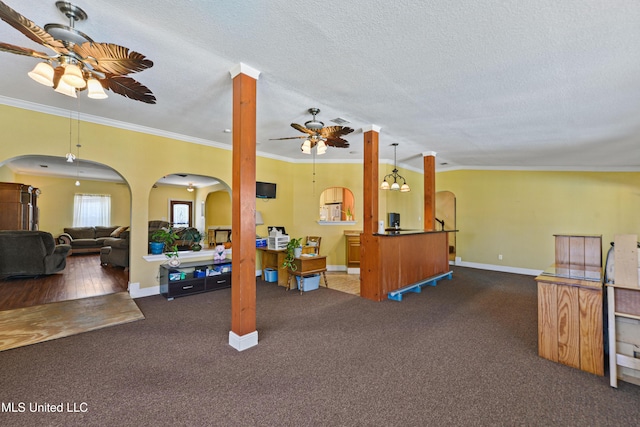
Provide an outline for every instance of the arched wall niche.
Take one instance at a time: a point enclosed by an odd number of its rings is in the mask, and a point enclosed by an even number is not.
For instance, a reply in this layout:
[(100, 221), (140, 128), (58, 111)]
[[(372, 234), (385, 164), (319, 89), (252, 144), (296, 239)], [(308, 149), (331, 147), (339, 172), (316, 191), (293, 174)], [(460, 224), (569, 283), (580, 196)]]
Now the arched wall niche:
[(342, 222), (355, 220), (355, 199), (353, 193), (350, 189), (343, 187), (329, 187), (322, 192), (319, 199), (319, 220), (322, 222)]

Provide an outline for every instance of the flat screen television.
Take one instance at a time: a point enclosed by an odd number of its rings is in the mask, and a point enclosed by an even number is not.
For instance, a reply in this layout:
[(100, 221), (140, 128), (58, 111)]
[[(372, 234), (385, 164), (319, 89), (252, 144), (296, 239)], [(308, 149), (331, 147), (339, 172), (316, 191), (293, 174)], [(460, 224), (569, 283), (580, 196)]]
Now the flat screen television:
[(267, 199), (276, 199), (276, 183), (260, 182), (256, 182), (256, 198)]

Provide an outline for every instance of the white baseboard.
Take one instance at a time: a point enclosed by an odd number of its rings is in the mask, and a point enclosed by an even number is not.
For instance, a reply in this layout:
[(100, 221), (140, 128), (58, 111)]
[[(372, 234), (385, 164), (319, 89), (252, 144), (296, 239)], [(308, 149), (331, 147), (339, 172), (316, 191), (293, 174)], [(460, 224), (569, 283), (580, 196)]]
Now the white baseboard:
[(347, 271), (347, 267), (344, 265), (327, 265), (327, 271)]
[(229, 335), (229, 345), (239, 351), (243, 351), (247, 349), (258, 345), (258, 332), (256, 331), (240, 336), (230, 330)]
[(458, 266), (465, 267), (487, 270), (505, 272), (526, 275), (537, 276), (541, 274), (543, 270), (538, 270), (515, 267), (508, 266), (487, 264), (462, 261), (460, 257), (456, 257), (455, 263), (450, 261), (450, 264)]
[(359, 275), (360, 273), (360, 268), (347, 268), (347, 274), (355, 274)]
[(130, 296), (135, 299), (135, 298), (148, 297), (146, 296), (159, 295), (160, 293), (160, 286), (158, 285), (144, 288), (140, 288), (140, 283), (130, 283), (128, 288)]

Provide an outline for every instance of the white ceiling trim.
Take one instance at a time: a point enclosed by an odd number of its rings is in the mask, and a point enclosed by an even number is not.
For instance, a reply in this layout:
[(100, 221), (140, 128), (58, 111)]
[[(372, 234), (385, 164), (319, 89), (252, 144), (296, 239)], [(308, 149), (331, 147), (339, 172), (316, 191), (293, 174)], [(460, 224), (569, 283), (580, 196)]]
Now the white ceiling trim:
[[(233, 146), (222, 143), (161, 130), (83, 113), (79, 113), (81, 120), (87, 122), (135, 132), (147, 134), (231, 151)], [(591, 166), (587, 167), (577, 166), (532, 166), (528, 167), (504, 166), (473, 166), (436, 165), (437, 172), (460, 170), (492, 170), (557, 171), (604, 172), (640, 172), (640, 166), (614, 167), (599, 167)], [(0, 95), (0, 104), (45, 114), (68, 118), (70, 114), (77, 114), (77, 111), (58, 108), (7, 97)], [(295, 164), (313, 163), (313, 159), (293, 159), (288, 157), (261, 151), (257, 151), (257, 156)], [(362, 159), (341, 159), (327, 160), (315, 158), (316, 163), (338, 164), (343, 163), (362, 163)], [(398, 166), (419, 173), (423, 173), (423, 169), (399, 161)], [(378, 164), (386, 164), (393, 165), (393, 161), (389, 159), (380, 159)], [(376, 125), (370, 125), (362, 128), (364, 133), (368, 127), (379, 132), (380, 127)], [(435, 153), (433, 150), (425, 153)]]

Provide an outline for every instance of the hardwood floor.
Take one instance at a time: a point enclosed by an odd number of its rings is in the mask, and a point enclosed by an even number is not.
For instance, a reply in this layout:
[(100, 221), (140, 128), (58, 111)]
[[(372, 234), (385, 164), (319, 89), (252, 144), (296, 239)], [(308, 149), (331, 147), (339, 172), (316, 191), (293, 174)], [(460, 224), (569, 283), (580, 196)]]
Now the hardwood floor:
[(51, 275), (28, 278), (12, 278), (0, 280), (0, 311), (33, 306), (54, 302), (71, 300), (126, 291), (128, 287), (128, 272), (119, 267), (101, 267), (98, 254), (76, 254), (67, 257), (67, 266), (62, 272)]

